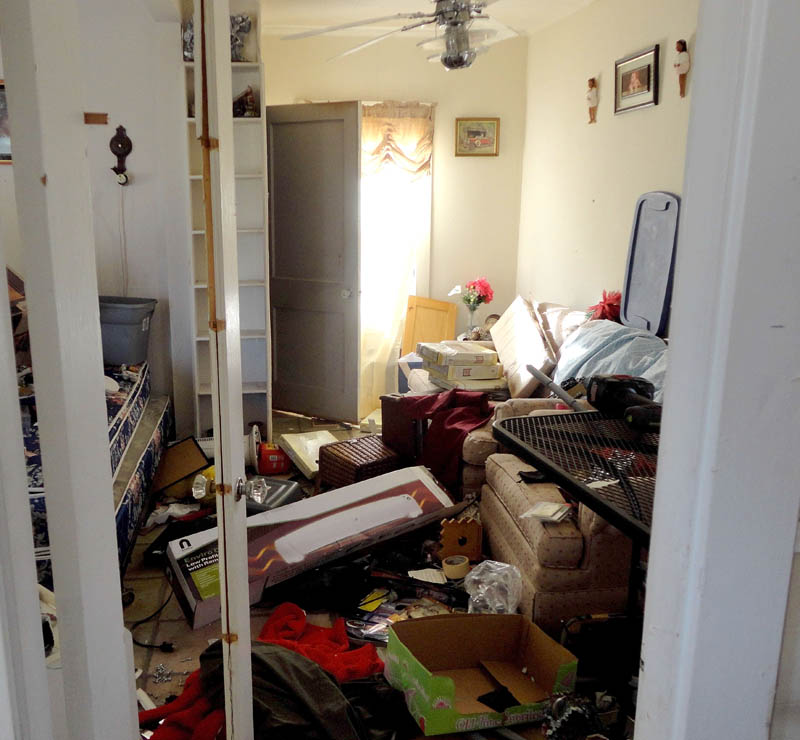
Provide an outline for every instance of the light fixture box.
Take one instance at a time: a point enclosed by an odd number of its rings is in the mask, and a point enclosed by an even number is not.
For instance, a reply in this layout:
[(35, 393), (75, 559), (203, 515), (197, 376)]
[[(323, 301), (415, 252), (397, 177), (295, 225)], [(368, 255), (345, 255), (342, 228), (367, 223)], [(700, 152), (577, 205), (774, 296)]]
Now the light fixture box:
[(426, 736), (482, 730), (541, 721), (553, 695), (573, 693), (577, 671), (577, 658), (522, 615), (474, 614), (449, 614), (399, 622), (391, 626), (385, 661), (385, 677), (394, 688), (404, 692), (408, 709)]
[[(265, 589), (333, 560), (458, 513), (465, 504), (455, 504), (424, 467), (408, 467), (248, 517), (247, 522), (250, 604), (257, 602)], [(169, 543), (167, 552), (168, 576), (190, 624), (196, 629), (218, 619), (220, 615), (217, 527)]]

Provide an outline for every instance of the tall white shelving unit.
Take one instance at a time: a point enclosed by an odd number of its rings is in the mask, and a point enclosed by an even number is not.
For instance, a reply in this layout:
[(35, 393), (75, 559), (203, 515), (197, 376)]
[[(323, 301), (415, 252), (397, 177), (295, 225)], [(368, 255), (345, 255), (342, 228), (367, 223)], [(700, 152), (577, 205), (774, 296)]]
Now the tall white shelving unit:
[[(268, 371), (269, 333), (266, 204), (267, 187), (266, 170), (266, 131), (263, 117), (264, 72), (260, 54), (260, 20), (258, 10), (232, 8), (231, 13), (248, 12), (252, 19), (252, 28), (245, 40), (244, 57), (254, 61), (232, 62), (232, 90), (235, 98), (250, 85), (255, 95), (257, 117), (233, 117), (237, 226), (243, 403), (243, 416), (246, 427), (255, 422), (263, 422), (271, 438), (271, 381)], [(193, 356), (195, 431), (198, 436), (205, 436), (212, 425), (210, 359), (209, 354), (207, 294), (207, 269), (203, 203), (202, 156), (193, 112), (195, 92), (195, 62), (184, 62), (186, 82), (187, 126), (192, 223), (192, 274), (194, 307), (193, 316), (194, 348)]]

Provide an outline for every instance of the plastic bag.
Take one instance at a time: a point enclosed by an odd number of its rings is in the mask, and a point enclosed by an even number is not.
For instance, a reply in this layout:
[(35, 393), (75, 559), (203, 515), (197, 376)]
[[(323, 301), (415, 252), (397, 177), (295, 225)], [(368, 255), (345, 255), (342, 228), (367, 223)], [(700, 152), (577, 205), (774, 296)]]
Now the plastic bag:
[(486, 560), (475, 567), (464, 579), (464, 587), (470, 597), (468, 608), (468, 613), (487, 613), (512, 614), (516, 612), (521, 596), (521, 574), (516, 566), (496, 561)]

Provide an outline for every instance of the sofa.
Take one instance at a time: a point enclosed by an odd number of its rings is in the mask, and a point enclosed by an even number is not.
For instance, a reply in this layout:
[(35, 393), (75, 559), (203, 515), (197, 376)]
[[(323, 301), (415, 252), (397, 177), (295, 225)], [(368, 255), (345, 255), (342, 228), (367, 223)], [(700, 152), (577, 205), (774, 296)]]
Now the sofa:
[[(575, 517), (556, 524), (520, 516), (538, 501), (563, 502), (561, 490), (552, 483), (525, 483), (519, 473), (536, 468), (501, 447), (492, 434), (492, 423), (498, 419), (535, 414), (569, 413), (557, 399), (517, 397), (496, 405), (493, 420), (467, 434), (462, 447), (462, 490), (465, 495), (479, 498), (488, 556), (519, 567), (523, 586), (520, 610), (546, 631), (557, 637), (563, 621), (578, 615), (624, 611), (627, 604), (632, 548), (630, 539), (583, 504), (578, 505)], [(666, 344), (647, 333), (607, 321), (575, 322), (569, 331), (550, 342), (546, 352), (539, 351), (541, 368), (559, 382), (569, 377), (581, 377), (602, 372), (618, 372), (647, 377), (656, 384), (659, 395), (666, 366)], [(524, 371), (523, 358), (515, 362), (504, 360), (510, 387), (516, 386), (518, 393), (529, 393), (531, 385)], [(535, 395), (543, 395), (541, 386), (532, 390)], [(517, 383), (511, 382), (515, 372)]]

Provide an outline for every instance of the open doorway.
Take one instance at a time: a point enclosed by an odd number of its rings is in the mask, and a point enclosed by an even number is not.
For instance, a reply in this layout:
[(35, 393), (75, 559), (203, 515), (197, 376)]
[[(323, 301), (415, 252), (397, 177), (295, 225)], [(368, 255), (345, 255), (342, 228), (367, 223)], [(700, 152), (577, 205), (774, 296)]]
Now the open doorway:
[(420, 261), (426, 265), (430, 251), (433, 106), (424, 104), (384, 103), (369, 105), (352, 102), (267, 107), (268, 160), (270, 184), (270, 285), (274, 405), (277, 409), (355, 423), (379, 406), (379, 396), (392, 388), (393, 361), (398, 356), (407, 296), (416, 292)]

